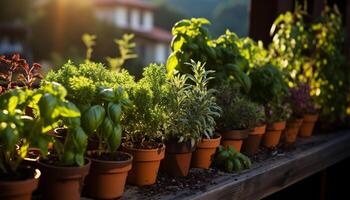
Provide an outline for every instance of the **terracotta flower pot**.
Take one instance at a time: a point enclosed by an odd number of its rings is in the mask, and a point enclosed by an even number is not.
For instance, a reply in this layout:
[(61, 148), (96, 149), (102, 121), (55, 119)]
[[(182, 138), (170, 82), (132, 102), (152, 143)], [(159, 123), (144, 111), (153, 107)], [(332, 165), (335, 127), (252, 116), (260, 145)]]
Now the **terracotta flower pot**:
[(312, 135), (315, 124), (318, 119), (319, 115), (317, 114), (308, 114), (303, 116), (303, 122), (300, 128), (299, 135), (301, 137), (310, 137)]
[(85, 177), (89, 172), (91, 161), (88, 159), (86, 159), (86, 164), (80, 167), (76, 166), (68, 167), (51, 165), (43, 162), (39, 160), (39, 165), (42, 172), (42, 177), (40, 180), (39, 187), (42, 192), (42, 199), (59, 200), (65, 199), (74, 200), (80, 200), (82, 185)]
[(197, 147), (196, 149), (193, 153), (192, 157), (191, 166), (194, 168), (199, 168), (208, 169), (210, 166), (212, 162), (212, 157), (215, 155), (216, 149), (220, 144), (221, 138), (221, 136), (218, 136), (212, 139), (204, 139), (204, 137), (198, 145), (197, 143)]
[(27, 178), (23, 180), (4, 181), (0, 179), (0, 199), (3, 200), (31, 200), (33, 191), (35, 191), (38, 185), (38, 180), (41, 174), (39, 170), (35, 170), (31, 168), (26, 168), (22, 170), (24, 174), (23, 175), (27, 176)]
[(138, 186), (151, 185), (155, 183), (160, 165), (160, 161), (164, 158), (165, 152), (165, 146), (163, 143), (161, 148), (153, 149), (138, 149), (129, 147), (123, 143), (123, 151), (130, 153), (133, 157), (133, 166), (127, 178), (127, 182), (131, 184), (138, 185)]
[(256, 127), (253, 129), (249, 131), (248, 136), (243, 142), (242, 151), (248, 155), (253, 155), (257, 153), (258, 153), (262, 137), (265, 134), (266, 130), (266, 125), (264, 125), (262, 126)]
[(161, 169), (169, 175), (175, 177), (183, 177), (188, 175), (191, 163), (192, 154), (196, 147), (192, 147), (190, 142), (186, 142), (178, 143), (177, 140), (170, 140), (172, 141), (167, 141), (165, 144), (167, 148), (166, 147), (165, 157), (161, 164)]
[(91, 167), (89, 175), (86, 178), (84, 190), (86, 195), (95, 199), (114, 199), (122, 196), (124, 192), (125, 185), (127, 176), (132, 167), (132, 162), (133, 158), (130, 154), (123, 152), (118, 152), (114, 153), (111, 157), (116, 158), (120, 158), (120, 161), (108, 160), (103, 160), (95, 157), (90, 154), (93, 152), (88, 153), (91, 162)]
[(284, 130), (286, 126), (286, 122), (284, 121), (280, 122), (277, 122), (270, 124), (267, 126), (267, 130), (263, 137), (263, 145), (268, 148), (273, 148), (277, 146), (279, 144), (281, 136), (282, 131)]
[(239, 152), (240, 152), (242, 145), (244, 139), (248, 137), (249, 130), (247, 129), (245, 130), (234, 130), (223, 132), (221, 133), (222, 137), (222, 139), (221, 144), (226, 148), (229, 146), (233, 147), (233, 148)]
[(302, 117), (301, 119), (296, 119), (292, 121), (288, 121), (285, 130), (283, 131), (282, 138), (283, 138), (282, 140), (287, 144), (291, 144), (295, 143), (300, 127), (303, 121)]

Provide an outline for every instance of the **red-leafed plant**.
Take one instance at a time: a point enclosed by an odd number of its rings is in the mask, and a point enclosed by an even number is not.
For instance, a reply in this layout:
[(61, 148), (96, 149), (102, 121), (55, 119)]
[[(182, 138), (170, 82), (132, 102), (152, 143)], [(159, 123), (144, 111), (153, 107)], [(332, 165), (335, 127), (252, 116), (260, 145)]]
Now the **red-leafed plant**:
[(31, 89), (34, 87), (34, 83), (39, 79), (42, 79), (42, 76), (39, 70), (41, 68), (40, 64), (36, 63), (35, 63), (31, 66), (29, 65), (25, 59), (20, 58), (20, 54), (14, 54), (11, 59), (8, 59), (4, 56), (0, 56), (0, 62), (1, 68), (5, 67), (5, 71), (4, 72), (0, 72), (0, 94), (4, 93), (7, 89), (12, 89), (18, 86), (21, 87), (27, 87)]

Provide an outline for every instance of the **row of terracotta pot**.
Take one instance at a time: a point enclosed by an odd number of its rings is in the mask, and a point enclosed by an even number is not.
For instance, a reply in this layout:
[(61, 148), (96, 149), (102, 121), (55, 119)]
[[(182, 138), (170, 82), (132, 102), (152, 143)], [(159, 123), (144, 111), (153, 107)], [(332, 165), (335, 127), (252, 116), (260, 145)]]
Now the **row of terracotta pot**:
[(268, 125), (264, 125), (248, 130), (234, 130), (228, 131), (221, 133), (223, 138), (222, 143), (224, 147), (230, 146), (234, 147), (237, 151), (241, 151), (249, 155), (253, 155), (257, 153), (261, 144), (268, 148), (273, 148), (277, 146), (281, 141), (287, 144), (291, 144), (295, 143), (297, 136), (302, 137), (309, 137), (311, 136), (316, 122), (318, 118), (318, 114), (309, 114), (303, 116), (303, 118), (292, 120), (285, 122), (285, 121), (273, 123)]
[[(190, 167), (208, 169), (216, 150), (220, 143), (224, 146), (232, 146), (238, 151), (242, 151), (249, 155), (257, 153), (261, 142), (263, 146), (271, 148), (277, 146), (281, 139), (287, 143), (294, 143), (298, 134), (301, 137), (307, 137), (311, 136), (315, 122), (317, 121), (317, 115), (307, 115), (302, 119), (287, 122), (280, 122), (265, 126), (257, 127), (251, 130), (239, 131), (231, 131), (222, 133), (222, 142), (220, 135), (212, 139), (204, 139), (194, 147), (187, 143), (168, 142), (155, 149), (140, 149), (132, 148), (126, 145), (122, 145), (122, 150), (128, 159), (120, 161), (105, 161), (96, 159), (92, 157), (86, 159), (86, 164), (81, 167), (63, 167), (51, 165), (40, 161), (34, 164), (42, 173), (40, 180), (39, 189), (42, 194), (44, 199), (80, 199), (81, 189), (85, 183), (85, 194), (91, 197), (101, 199), (113, 199), (122, 196), (126, 182), (135, 185), (141, 186), (155, 184), (159, 168), (171, 176), (187, 176), (189, 171)], [(35, 190), (37, 182), (35, 179), (28, 190)]]

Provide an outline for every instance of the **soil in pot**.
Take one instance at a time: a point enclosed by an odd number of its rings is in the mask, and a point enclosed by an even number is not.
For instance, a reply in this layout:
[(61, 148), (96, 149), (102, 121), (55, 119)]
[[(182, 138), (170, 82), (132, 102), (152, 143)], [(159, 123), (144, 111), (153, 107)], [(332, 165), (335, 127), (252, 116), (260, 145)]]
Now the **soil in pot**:
[(161, 169), (170, 176), (175, 177), (184, 177), (188, 175), (191, 163), (192, 153), (195, 149), (195, 147), (191, 146), (191, 142), (184, 142), (178, 143), (177, 140), (170, 140), (165, 143), (166, 147), (165, 157), (161, 164)]
[(281, 136), (282, 131), (284, 130), (286, 126), (286, 122), (284, 121), (282, 122), (276, 122), (271, 124), (267, 126), (267, 130), (263, 137), (263, 145), (268, 148), (274, 148), (279, 144)]
[(57, 159), (52, 158), (47, 160), (39, 160), (38, 164), (42, 172), (42, 176), (39, 183), (39, 188), (42, 193), (42, 199), (59, 200), (67, 199), (72, 200), (80, 200), (81, 192), (85, 177), (89, 172), (91, 161), (86, 158), (85, 165), (80, 167), (78, 166), (57, 166)]
[(283, 132), (282, 137), (282, 141), (286, 143), (287, 145), (294, 144), (296, 140), (300, 127), (303, 121), (302, 117), (301, 119), (296, 119), (292, 121), (288, 121), (285, 130)]
[(106, 153), (102, 153), (100, 156), (96, 151), (92, 151), (87, 154), (89, 159), (91, 160), (91, 166), (89, 175), (86, 178), (84, 190), (84, 194), (90, 197), (97, 199), (114, 199), (122, 196), (125, 186), (127, 176), (132, 167), (132, 156), (129, 154), (124, 152)]
[(18, 169), (18, 173), (15, 174), (5, 175), (0, 174), (0, 199), (3, 200), (29, 200), (32, 198), (32, 194), (36, 189), (38, 185), (38, 180), (41, 174), (39, 170), (33, 168), (27, 167), (21, 167)]
[(318, 114), (308, 114), (303, 116), (303, 122), (300, 128), (299, 135), (301, 137), (310, 137), (312, 135), (316, 121), (318, 120)]
[(226, 148), (229, 146), (233, 147), (236, 151), (240, 152), (242, 146), (243, 140), (247, 138), (248, 136), (249, 130), (247, 129), (245, 130), (236, 130), (226, 131), (221, 133), (222, 137), (221, 144)]
[(123, 151), (128, 153), (132, 155), (133, 159), (132, 168), (127, 178), (127, 182), (131, 184), (141, 186), (154, 184), (156, 181), (160, 164), (160, 161), (164, 158), (165, 152), (165, 145), (160, 143), (143, 142), (147, 144), (142, 144), (142, 147), (138, 145), (134, 146), (128, 143), (122, 143)]
[(248, 136), (243, 142), (242, 149), (243, 152), (248, 155), (254, 155), (258, 153), (259, 152), (259, 148), (261, 141), (262, 138), (266, 131), (266, 125), (264, 125), (262, 126), (256, 127), (253, 129), (249, 131)]
[(213, 137), (215, 138), (209, 139), (203, 138), (200, 143), (197, 144), (197, 147), (195, 151), (193, 152), (191, 164), (192, 167), (195, 168), (209, 169), (210, 166), (212, 162), (212, 158), (214, 157), (216, 150), (216, 148), (220, 145), (221, 137), (220, 135), (217, 135)]

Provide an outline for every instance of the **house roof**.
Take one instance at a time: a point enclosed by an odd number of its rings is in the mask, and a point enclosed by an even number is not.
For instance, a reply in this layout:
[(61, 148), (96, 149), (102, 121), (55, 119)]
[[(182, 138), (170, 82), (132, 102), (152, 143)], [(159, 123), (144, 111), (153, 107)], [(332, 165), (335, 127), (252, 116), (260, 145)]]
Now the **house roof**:
[(147, 10), (154, 10), (155, 8), (154, 6), (148, 3), (144, 2), (140, 0), (93, 0), (94, 5), (99, 6), (108, 6), (121, 5), (129, 7), (137, 8)]
[(170, 43), (172, 39), (173, 36), (172, 35), (169, 31), (155, 27), (152, 30), (148, 31), (140, 31), (132, 30), (128, 29), (124, 31), (128, 32), (133, 33), (138, 37), (153, 41), (165, 43)]

